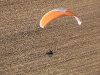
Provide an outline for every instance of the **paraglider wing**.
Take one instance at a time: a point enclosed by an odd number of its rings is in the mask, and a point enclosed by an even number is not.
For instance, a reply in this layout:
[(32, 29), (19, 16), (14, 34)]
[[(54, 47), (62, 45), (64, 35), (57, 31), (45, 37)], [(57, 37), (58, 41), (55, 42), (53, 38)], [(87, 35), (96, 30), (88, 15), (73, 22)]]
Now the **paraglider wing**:
[(80, 18), (74, 13), (72, 11), (61, 8), (56, 9), (52, 10), (44, 15), (40, 21), (40, 27), (44, 28), (44, 27), (54, 20), (60, 17), (67, 16), (74, 16), (80, 26), (82, 22)]

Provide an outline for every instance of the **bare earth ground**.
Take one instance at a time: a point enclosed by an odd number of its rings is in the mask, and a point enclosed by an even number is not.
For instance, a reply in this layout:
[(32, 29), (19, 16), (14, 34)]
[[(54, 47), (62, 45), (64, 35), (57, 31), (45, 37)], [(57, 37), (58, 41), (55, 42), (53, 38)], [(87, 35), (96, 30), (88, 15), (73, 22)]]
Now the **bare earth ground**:
[[(0, 75), (100, 75), (100, 0), (0, 0)], [(67, 8), (73, 11), (78, 14), (82, 18), (83, 22), (81, 26), (79, 26), (73, 17), (63, 17), (56, 20), (51, 23), (45, 28), (43, 29), (39, 27), (39, 22), (42, 16), (47, 12), (53, 9), (58, 7), (62, 7)], [(51, 58), (45, 54), (45, 53), (50, 50), (54, 50), (54, 54)]]

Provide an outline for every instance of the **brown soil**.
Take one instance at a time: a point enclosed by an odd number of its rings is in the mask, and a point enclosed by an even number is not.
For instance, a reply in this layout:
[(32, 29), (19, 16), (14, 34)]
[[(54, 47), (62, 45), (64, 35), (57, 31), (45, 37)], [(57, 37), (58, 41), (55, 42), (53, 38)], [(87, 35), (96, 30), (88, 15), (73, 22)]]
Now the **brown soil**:
[[(100, 0), (0, 0), (0, 75), (100, 75)], [(80, 16), (81, 16), (83, 22), (81, 26), (78, 25), (76, 21), (73, 17), (63, 17), (56, 20), (51, 23), (45, 28), (43, 29), (39, 27), (39, 22), (42, 16), (47, 12), (53, 9), (58, 7), (62, 7), (67, 8), (73, 11), (79, 15)], [(52, 57), (50, 57), (45, 53), (52, 49), (54, 53)]]

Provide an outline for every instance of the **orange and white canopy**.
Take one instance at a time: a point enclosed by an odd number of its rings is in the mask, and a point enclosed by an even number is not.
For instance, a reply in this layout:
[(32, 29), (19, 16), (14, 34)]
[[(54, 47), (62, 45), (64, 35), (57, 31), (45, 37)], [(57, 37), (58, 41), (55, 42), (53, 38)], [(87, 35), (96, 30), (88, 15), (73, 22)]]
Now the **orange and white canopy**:
[(58, 8), (53, 10), (52, 10), (45, 14), (40, 21), (40, 27), (44, 28), (44, 27), (54, 20), (61, 17), (66, 16), (71, 16), (75, 17), (75, 18), (80, 26), (82, 22), (79, 16), (76, 15), (76, 14), (69, 10), (67, 10), (63, 8)]

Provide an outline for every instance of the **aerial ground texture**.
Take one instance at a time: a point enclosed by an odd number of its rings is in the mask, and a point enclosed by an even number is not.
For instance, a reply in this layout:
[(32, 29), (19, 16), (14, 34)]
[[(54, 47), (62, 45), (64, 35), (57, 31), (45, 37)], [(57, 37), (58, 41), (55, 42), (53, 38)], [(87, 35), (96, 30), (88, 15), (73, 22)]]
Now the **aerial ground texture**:
[[(0, 75), (100, 75), (100, 0), (0, 0)], [(81, 16), (83, 23), (79, 26), (76, 21), (73, 17), (63, 17), (56, 20), (51, 23), (45, 28), (43, 29), (39, 27), (39, 22), (42, 16), (47, 12), (53, 9), (60, 7), (66, 8), (71, 10), (80, 16)], [(52, 57), (50, 57), (45, 53), (52, 49), (54, 53)]]

